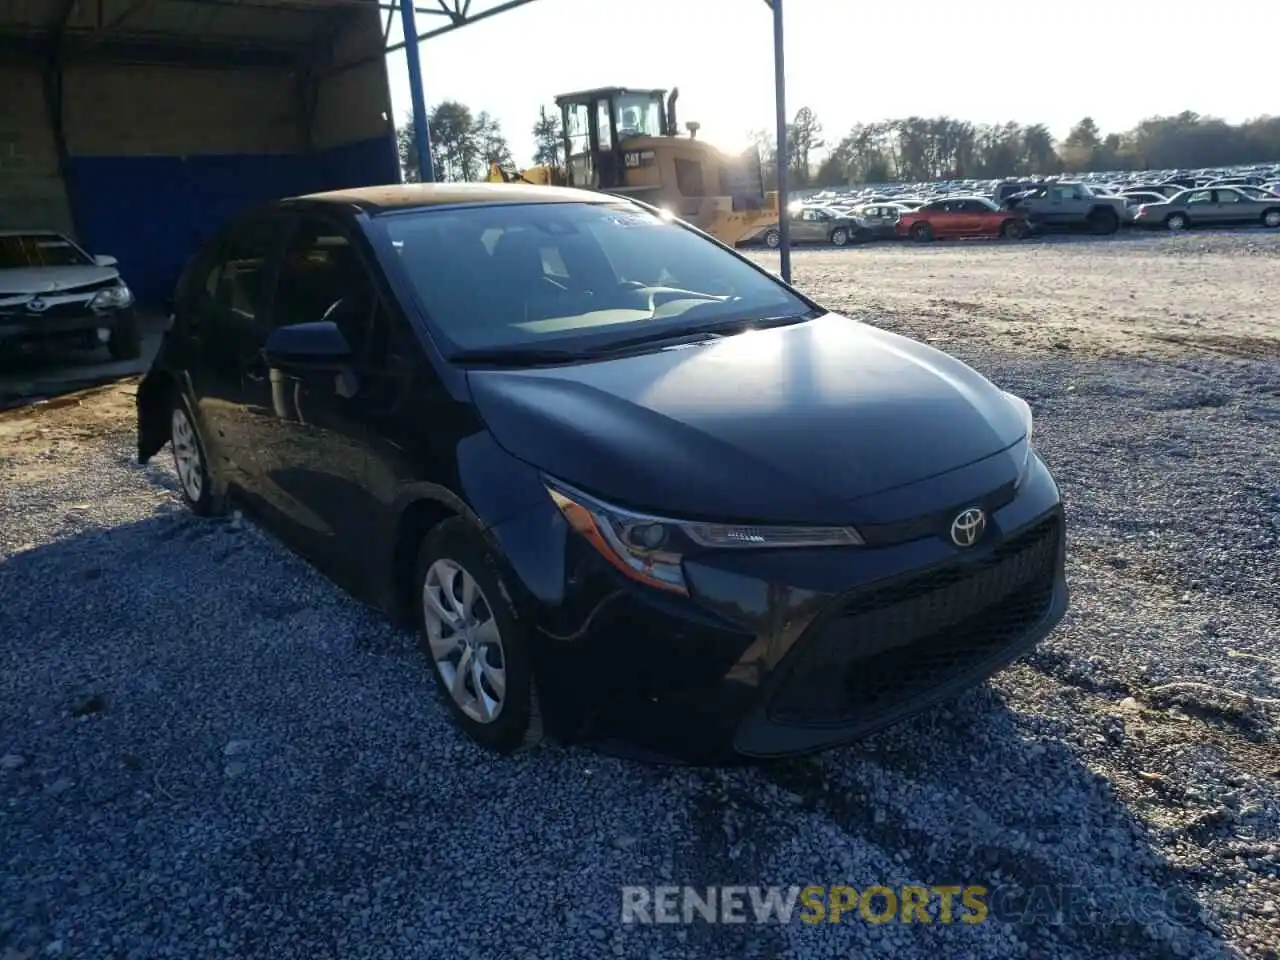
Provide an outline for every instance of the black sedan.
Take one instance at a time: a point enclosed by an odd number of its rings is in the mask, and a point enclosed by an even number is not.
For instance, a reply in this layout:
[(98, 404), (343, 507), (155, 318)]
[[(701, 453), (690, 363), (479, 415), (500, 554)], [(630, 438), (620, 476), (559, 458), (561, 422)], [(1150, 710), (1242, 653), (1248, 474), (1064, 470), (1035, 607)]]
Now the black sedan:
[(921, 344), (825, 310), (747, 260), (685, 225), (615, 196), (542, 186), (474, 184), (366, 188), (283, 201), (235, 220), (189, 264), (174, 300), (175, 322), (138, 393), (138, 458), (144, 463), (170, 442), (185, 499), (200, 514), (215, 514), (233, 498), (350, 591), (417, 625), (444, 700), (470, 737), (504, 752), (535, 741), (545, 728), (565, 739), (609, 739), (680, 757), (774, 756), (822, 749), (865, 734), (985, 678), (1047, 635), (1066, 610), (1063, 513), (1057, 486), (1031, 445), (1031, 409), (957, 360)]

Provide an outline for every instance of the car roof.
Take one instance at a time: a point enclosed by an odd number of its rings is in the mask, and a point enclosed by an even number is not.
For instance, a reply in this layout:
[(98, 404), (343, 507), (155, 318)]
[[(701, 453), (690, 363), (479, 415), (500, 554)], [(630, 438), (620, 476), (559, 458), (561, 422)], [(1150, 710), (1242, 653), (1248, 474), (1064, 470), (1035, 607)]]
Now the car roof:
[(571, 188), (524, 184), (479, 182), (475, 183), (431, 183), (398, 184), (353, 188), (310, 194), (296, 199), (314, 203), (355, 206), (372, 213), (387, 210), (462, 204), (594, 203), (614, 201), (621, 199), (593, 191)]

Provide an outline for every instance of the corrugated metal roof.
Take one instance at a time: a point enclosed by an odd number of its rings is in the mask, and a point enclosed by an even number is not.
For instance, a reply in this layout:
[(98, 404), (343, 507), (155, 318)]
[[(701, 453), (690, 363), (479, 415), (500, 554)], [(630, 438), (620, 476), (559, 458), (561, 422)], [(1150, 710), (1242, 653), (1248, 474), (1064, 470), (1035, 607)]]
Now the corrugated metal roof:
[(52, 40), (65, 29), (64, 42), (69, 51), (106, 42), (121, 43), (172, 41), (222, 47), (300, 48), (317, 41), (340, 25), (347, 12), (377, 10), (380, 0), (0, 0), (0, 37)]

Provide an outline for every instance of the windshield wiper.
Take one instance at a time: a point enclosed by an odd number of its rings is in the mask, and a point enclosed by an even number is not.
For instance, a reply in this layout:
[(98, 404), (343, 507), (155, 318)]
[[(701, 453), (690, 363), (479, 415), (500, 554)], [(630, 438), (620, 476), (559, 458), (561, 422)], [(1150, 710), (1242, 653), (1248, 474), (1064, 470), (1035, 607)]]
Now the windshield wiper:
[(584, 355), (597, 356), (609, 354), (635, 347), (661, 344), (672, 341), (700, 338), (718, 338), (755, 329), (765, 329), (800, 323), (821, 316), (822, 310), (810, 310), (802, 314), (760, 318), (741, 318), (674, 325), (666, 325), (647, 333), (608, 342), (584, 352)]
[(612, 355), (632, 348), (662, 344), (674, 341), (718, 338), (752, 329), (763, 329), (800, 323), (821, 315), (824, 311), (817, 309), (794, 315), (759, 318), (741, 318), (674, 325), (662, 325), (649, 333), (615, 340), (578, 350), (528, 347), (500, 347), (465, 349), (449, 355), (448, 359), (452, 362), (521, 367), (575, 363)]

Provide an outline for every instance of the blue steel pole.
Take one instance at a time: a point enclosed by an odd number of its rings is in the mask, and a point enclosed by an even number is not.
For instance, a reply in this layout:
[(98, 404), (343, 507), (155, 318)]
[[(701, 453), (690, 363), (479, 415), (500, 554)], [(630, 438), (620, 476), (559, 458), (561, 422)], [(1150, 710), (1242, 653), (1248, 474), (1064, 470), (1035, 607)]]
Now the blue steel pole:
[(410, 88), (415, 139), (420, 182), (434, 182), (429, 126), (424, 95), (418, 36), (415, 23), (414, 0), (401, 0), (400, 7), (405, 42), (405, 49)]
[(791, 253), (788, 204), (788, 164), (787, 121), (785, 99), (784, 35), (783, 28), (783, 0), (767, 0), (772, 8), (773, 22), (776, 118), (776, 159), (780, 246), (780, 272), (784, 282), (791, 283)]

